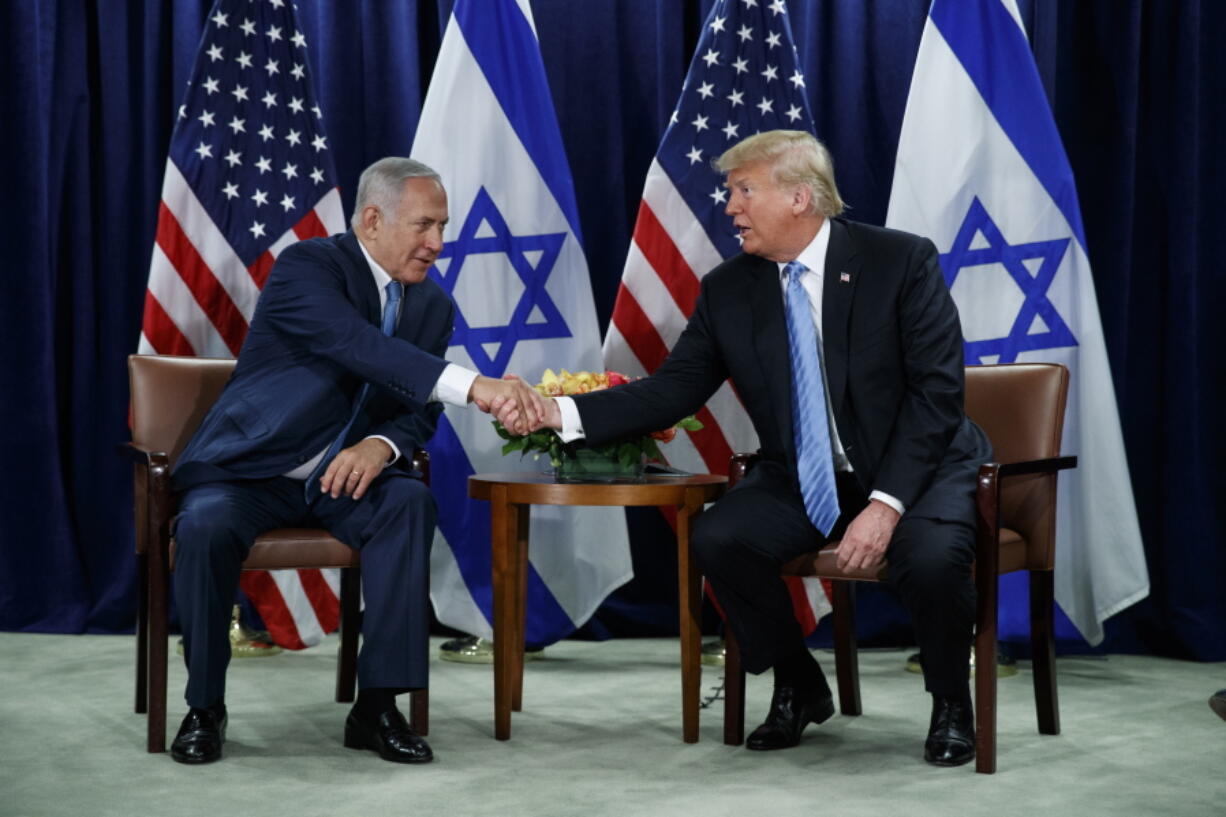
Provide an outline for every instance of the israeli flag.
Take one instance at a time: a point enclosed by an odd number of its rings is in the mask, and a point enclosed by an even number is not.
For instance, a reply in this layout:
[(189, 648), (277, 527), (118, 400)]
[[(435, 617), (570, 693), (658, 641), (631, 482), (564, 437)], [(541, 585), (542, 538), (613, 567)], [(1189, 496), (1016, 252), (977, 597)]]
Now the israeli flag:
[[(930, 237), (940, 249), (942, 268), (961, 315), (967, 363), (1059, 362), (1072, 371), (1062, 451), (1079, 457), (1078, 467), (1059, 476), (1055, 594), (1060, 606), (1089, 644), (1103, 640), (1102, 621), (1149, 594), (1148, 577), (1074, 181), (1014, 0), (934, 0), (924, 30), (904, 116), (886, 225)], [(1002, 633), (1026, 633), (1024, 573), (1002, 578)]]
[[(544, 369), (599, 370), (603, 368), (597, 324), (572, 183), (527, 0), (458, 0), (446, 30), (423, 109), (411, 156), (440, 172), (448, 194), (451, 220), (445, 233), (445, 248), (430, 273), (454, 298), (458, 314), (448, 360), (495, 378), (512, 372), (536, 383)], [(470, 634), (492, 638), (492, 602), (489, 504), (468, 499), (467, 478), (475, 473), (547, 469), (549, 461), (504, 457), (490, 417), (472, 408), (447, 407), (431, 446), (432, 486), (440, 511), (431, 564), (431, 598), (441, 622)], [(633, 576), (624, 513), (621, 508), (566, 508), (545, 506), (532, 508), (526, 632), (527, 642), (545, 644), (564, 637), (589, 618), (606, 596)]]

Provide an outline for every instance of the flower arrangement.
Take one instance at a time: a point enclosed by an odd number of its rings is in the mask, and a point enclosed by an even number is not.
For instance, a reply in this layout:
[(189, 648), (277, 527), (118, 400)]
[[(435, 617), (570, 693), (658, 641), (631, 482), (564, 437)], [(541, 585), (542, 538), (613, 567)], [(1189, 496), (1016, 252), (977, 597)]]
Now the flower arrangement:
[[(581, 442), (564, 444), (552, 429), (542, 429), (523, 436), (513, 435), (495, 420), (494, 426), (500, 437), (506, 441), (502, 449), (503, 455), (519, 450), (523, 456), (534, 451), (534, 459), (546, 454), (554, 468), (560, 470), (581, 457), (601, 459), (625, 472), (641, 471), (643, 460), (659, 460), (663, 458), (657, 443), (671, 442), (679, 429), (698, 430), (704, 427), (693, 415), (684, 418), (671, 427), (650, 433), (639, 438), (593, 447), (586, 446)], [(583, 371), (572, 373), (564, 369), (556, 375), (551, 369), (546, 369), (540, 382), (534, 386), (537, 392), (547, 397), (582, 394), (616, 387), (630, 382), (630, 378), (615, 371), (595, 372)]]

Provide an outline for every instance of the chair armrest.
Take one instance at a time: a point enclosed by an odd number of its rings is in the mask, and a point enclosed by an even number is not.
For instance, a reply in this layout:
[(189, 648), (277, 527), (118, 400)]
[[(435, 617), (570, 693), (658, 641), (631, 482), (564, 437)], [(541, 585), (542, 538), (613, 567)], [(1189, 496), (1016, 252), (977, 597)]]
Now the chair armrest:
[(160, 543), (162, 554), (168, 549), (169, 525), (172, 508), (169, 456), (164, 452), (150, 451), (130, 442), (117, 446), (117, 452), (134, 464), (134, 498), (135, 551), (138, 555), (150, 553), (151, 544)]
[(1045, 473), (1052, 473), (1077, 467), (1077, 456), (1061, 456), (1055, 457), (1000, 464), (999, 469), (1000, 478)]
[(419, 447), (415, 447), (411, 456), (410, 461), (412, 469), (422, 474), (421, 479), (424, 484), (430, 485), (430, 454), (423, 448)]
[(731, 456), (729, 464), (728, 484), (729, 490), (746, 475), (748, 471), (760, 458), (758, 454), (754, 453), (740, 452), (742, 453), (735, 453)]

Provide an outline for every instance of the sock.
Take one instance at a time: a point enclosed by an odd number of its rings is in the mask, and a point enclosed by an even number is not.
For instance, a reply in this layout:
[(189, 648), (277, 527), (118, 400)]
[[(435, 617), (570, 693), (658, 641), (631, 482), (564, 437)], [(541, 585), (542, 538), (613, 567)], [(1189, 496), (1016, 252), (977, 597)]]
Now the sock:
[(807, 648), (802, 648), (776, 661), (773, 667), (775, 687), (810, 688), (824, 684), (824, 676), (817, 662)]
[(363, 717), (376, 718), (383, 712), (396, 708), (395, 696), (407, 690), (402, 688), (380, 687), (359, 689), (353, 711)]

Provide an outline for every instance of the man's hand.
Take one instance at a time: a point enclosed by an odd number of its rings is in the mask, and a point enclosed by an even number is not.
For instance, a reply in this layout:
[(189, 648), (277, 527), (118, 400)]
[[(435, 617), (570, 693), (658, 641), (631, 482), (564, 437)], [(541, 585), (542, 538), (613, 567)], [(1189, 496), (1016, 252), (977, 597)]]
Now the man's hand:
[(881, 501), (874, 500), (850, 523), (836, 552), (836, 563), (840, 570), (860, 570), (869, 568), (882, 562), (900, 516), (897, 511)]
[(373, 437), (365, 439), (351, 447), (341, 450), (328, 466), (320, 481), (321, 492), (331, 495), (334, 499), (343, 494), (357, 500), (361, 498), (370, 484), (382, 471), (384, 467), (393, 454), (391, 447), (382, 440)]
[(515, 420), (516, 413), (513, 404), (505, 403), (498, 407), (491, 410), (496, 419), (515, 434), (520, 436), (546, 427), (558, 430), (562, 429), (562, 420), (561, 413), (556, 400), (549, 398), (543, 398), (543, 413), (538, 423), (522, 431), (514, 428), (512, 424)]
[(506, 375), (502, 380), (481, 376), (475, 378), (468, 397), (480, 410), (493, 414), (507, 429), (516, 434), (526, 434), (540, 427), (541, 420), (546, 414), (546, 400), (517, 375)]

